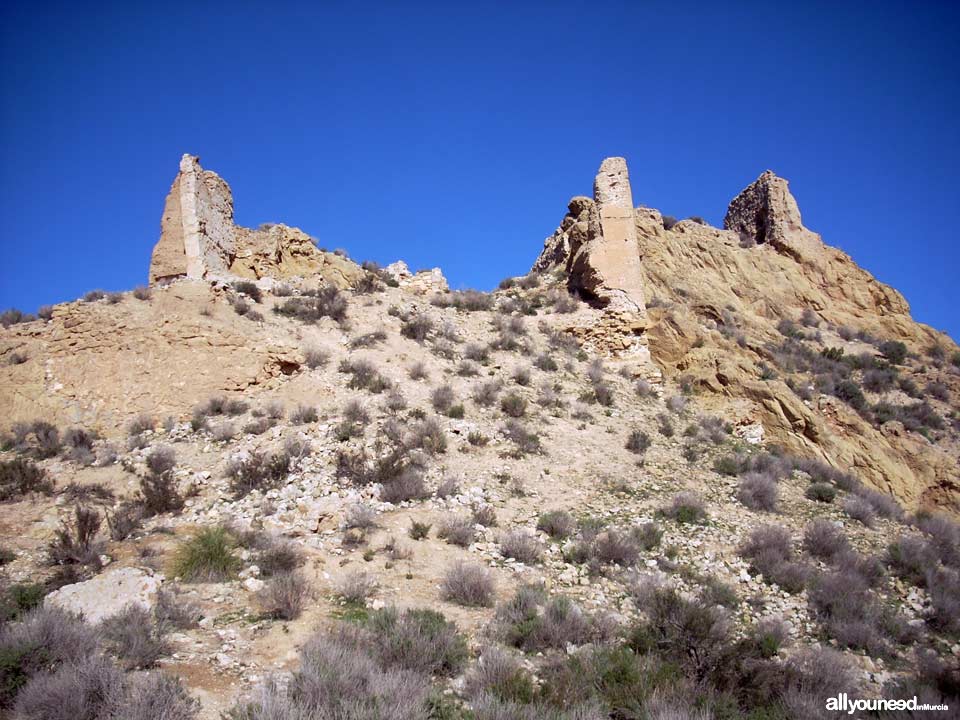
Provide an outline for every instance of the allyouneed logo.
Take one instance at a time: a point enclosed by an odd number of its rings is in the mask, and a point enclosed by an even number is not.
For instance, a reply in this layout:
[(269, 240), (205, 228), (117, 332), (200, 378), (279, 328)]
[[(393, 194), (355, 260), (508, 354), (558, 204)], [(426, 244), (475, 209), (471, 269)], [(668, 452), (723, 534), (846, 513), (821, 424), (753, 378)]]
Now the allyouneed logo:
[(850, 714), (859, 711), (900, 711), (904, 710), (917, 711), (942, 711), (950, 709), (946, 704), (938, 704), (920, 703), (916, 696), (908, 700), (866, 699), (850, 699), (846, 693), (841, 693), (837, 696), (829, 698), (826, 702), (826, 710), (831, 711), (838, 711)]

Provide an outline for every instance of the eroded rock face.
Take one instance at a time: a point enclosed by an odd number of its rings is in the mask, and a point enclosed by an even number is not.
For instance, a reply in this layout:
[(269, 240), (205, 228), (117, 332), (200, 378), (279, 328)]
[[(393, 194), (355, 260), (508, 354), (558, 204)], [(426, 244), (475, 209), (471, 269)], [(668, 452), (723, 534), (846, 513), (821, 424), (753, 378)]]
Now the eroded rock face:
[(820, 237), (803, 226), (798, 205), (790, 191), (788, 181), (768, 170), (738, 195), (730, 204), (724, 220), (724, 228), (738, 233), (744, 240), (758, 244), (768, 243), (779, 251), (800, 260), (815, 253), (823, 247)]
[(57, 607), (83, 616), (86, 621), (94, 624), (119, 612), (129, 605), (133, 604), (148, 610), (152, 609), (163, 580), (162, 576), (151, 575), (141, 569), (128, 567), (109, 570), (87, 581), (64, 586), (46, 596), (43, 603), (48, 607)]
[(350, 260), (318, 249), (311, 237), (299, 229), (280, 224), (264, 226), (255, 230), (235, 225), (233, 221), (233, 198), (229, 185), (215, 173), (202, 168), (197, 157), (186, 154), (181, 159), (179, 172), (167, 197), (161, 222), (161, 236), (153, 251), (149, 275), (151, 285), (182, 278), (228, 280), (238, 278), (259, 279), (265, 277), (280, 279), (296, 277), (311, 278), (316, 277), (342, 288), (350, 287), (364, 275), (362, 269)]
[(645, 310), (640, 249), (637, 242), (633, 202), (626, 162), (623, 158), (608, 158), (603, 161), (594, 183), (594, 198), (576, 197), (571, 200), (567, 213), (557, 231), (545, 241), (544, 249), (532, 268), (536, 272), (546, 272), (560, 267), (565, 271), (570, 289), (580, 293), (603, 307), (613, 311), (643, 314)]
[(150, 282), (154, 283), (184, 277), (200, 279), (211, 273), (227, 273), (235, 253), (235, 231), (233, 221), (233, 201), (230, 187), (215, 173), (203, 170), (197, 157), (186, 154), (181, 158), (179, 172), (167, 197), (161, 222), (161, 237), (153, 251), (150, 269)]

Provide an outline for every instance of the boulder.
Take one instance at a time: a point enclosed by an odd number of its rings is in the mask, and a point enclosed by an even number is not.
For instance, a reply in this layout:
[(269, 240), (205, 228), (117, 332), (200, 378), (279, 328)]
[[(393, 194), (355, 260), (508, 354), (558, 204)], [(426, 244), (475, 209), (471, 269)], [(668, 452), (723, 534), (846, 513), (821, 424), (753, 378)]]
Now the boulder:
[(109, 570), (87, 581), (64, 586), (46, 596), (43, 603), (48, 607), (56, 607), (82, 615), (89, 623), (96, 623), (119, 612), (131, 603), (149, 610), (153, 608), (163, 579), (162, 575), (153, 575), (141, 569), (128, 567)]

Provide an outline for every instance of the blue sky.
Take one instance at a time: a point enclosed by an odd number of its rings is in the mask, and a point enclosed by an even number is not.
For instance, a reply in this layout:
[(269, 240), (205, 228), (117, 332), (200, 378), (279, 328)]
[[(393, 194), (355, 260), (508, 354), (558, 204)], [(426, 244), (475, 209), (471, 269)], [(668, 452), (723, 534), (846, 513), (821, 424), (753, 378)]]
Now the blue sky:
[(960, 5), (954, 2), (848, 3), (523, 2), (515, 3), (212, 3), (5, 3), (0, 13), (0, 209), (3, 219), (0, 306), (28, 309), (77, 297), (91, 288), (124, 289), (144, 282), (166, 194), (183, 151), (193, 153), (232, 185), (239, 224), (283, 221), (301, 227), (327, 245), (385, 264), (401, 256), (414, 268), (440, 265), (454, 287), (492, 288), (501, 277), (526, 272), (574, 194), (587, 194), (602, 157), (624, 154), (629, 161), (635, 201), (679, 217), (699, 215), (720, 226), (728, 201), (767, 167), (790, 180), (807, 226), (908, 297), (915, 317), (960, 338), (960, 250), (957, 245), (960, 84)]

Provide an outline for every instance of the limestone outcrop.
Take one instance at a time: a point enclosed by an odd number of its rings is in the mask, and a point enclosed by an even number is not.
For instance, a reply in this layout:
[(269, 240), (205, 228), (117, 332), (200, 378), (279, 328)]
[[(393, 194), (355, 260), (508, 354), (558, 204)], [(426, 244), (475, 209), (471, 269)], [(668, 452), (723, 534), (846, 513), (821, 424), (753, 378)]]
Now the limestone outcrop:
[(576, 197), (569, 202), (567, 214), (556, 232), (545, 241), (543, 250), (533, 267), (534, 272), (548, 272), (555, 269), (563, 269), (569, 288), (610, 311), (643, 314), (645, 310), (640, 250), (637, 241), (632, 194), (625, 158), (616, 157), (603, 160), (594, 182), (594, 198)]
[(385, 273), (394, 279), (399, 287), (410, 290), (418, 294), (441, 293), (449, 290), (449, 286), (447, 281), (439, 267), (426, 270), (421, 270), (415, 273), (411, 271), (405, 261), (399, 260), (389, 265), (384, 268)]
[(167, 197), (161, 221), (161, 236), (153, 250), (149, 274), (150, 284), (163, 283), (182, 278), (216, 280), (273, 278), (282, 279), (298, 277), (313, 280), (318, 279), (342, 288), (352, 287), (364, 274), (359, 266), (346, 258), (319, 250), (311, 237), (299, 229), (280, 224), (265, 225), (256, 230), (235, 225), (232, 193), (228, 184), (215, 173), (202, 168), (198, 157), (185, 154), (181, 159), (179, 172)]
[(167, 197), (161, 221), (161, 237), (153, 250), (150, 268), (150, 282), (155, 283), (183, 277), (201, 279), (210, 274), (226, 274), (235, 256), (235, 231), (233, 221), (233, 201), (231, 189), (216, 173), (203, 170), (197, 157), (184, 154), (181, 159), (178, 173)]
[(781, 252), (800, 260), (818, 252), (823, 246), (820, 236), (803, 226), (797, 202), (790, 191), (788, 181), (767, 170), (760, 177), (741, 192), (730, 204), (724, 220), (724, 228), (736, 232), (746, 244), (768, 244)]
[(44, 599), (44, 606), (55, 607), (83, 616), (86, 621), (95, 624), (118, 613), (128, 606), (133, 605), (150, 611), (156, 603), (156, 599), (163, 580), (163, 575), (154, 575), (137, 568), (127, 567), (109, 570), (87, 581), (64, 586), (48, 594)]

